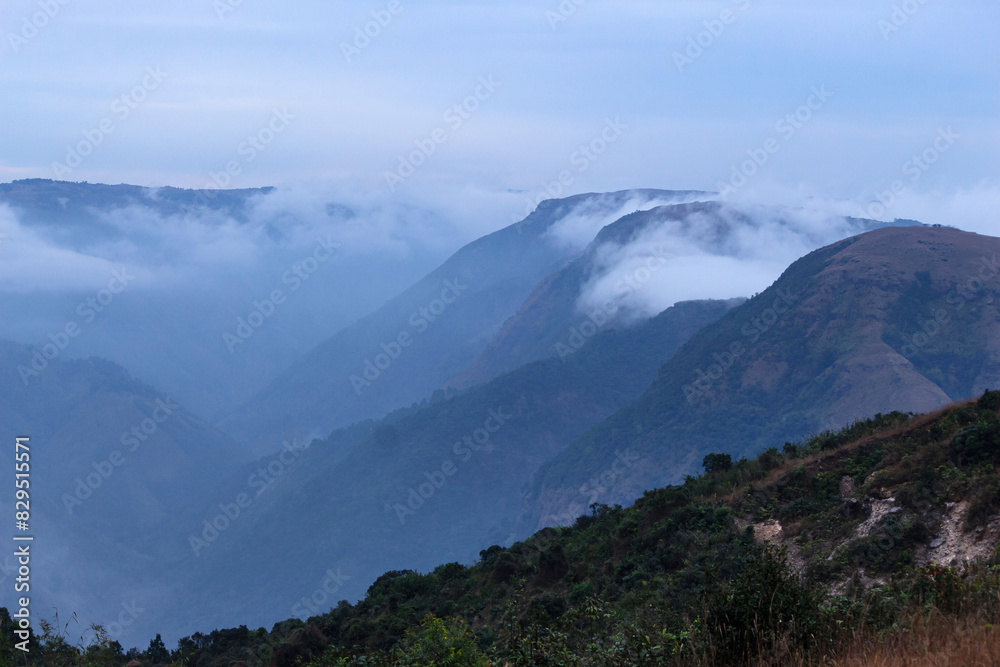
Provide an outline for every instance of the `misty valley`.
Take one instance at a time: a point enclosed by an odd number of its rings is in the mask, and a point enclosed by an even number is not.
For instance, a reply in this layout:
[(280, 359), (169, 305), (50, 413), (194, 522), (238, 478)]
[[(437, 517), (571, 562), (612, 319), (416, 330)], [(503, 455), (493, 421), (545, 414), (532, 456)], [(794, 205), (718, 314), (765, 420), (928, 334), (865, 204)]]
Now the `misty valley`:
[[(0, 423), (8, 442), (31, 437), (31, 612), (13, 603), (3, 614), (8, 661), (28, 647), (50, 657), (63, 640), (70, 664), (503, 664), (548, 664), (562, 655), (575, 664), (679, 664), (719, 655), (740, 662), (739, 625), (706, 626), (713, 614), (750, 613), (747, 622), (810, 622), (809, 631), (833, 641), (829, 597), (867, 609), (874, 591), (897, 591), (892, 614), (904, 615), (916, 585), (953, 561), (933, 546), (948, 537), (944, 508), (964, 503), (986, 530), (959, 537), (990, 558), (997, 539), (995, 473), (985, 464), (1000, 453), (995, 387), (1000, 386), (999, 238), (907, 220), (885, 223), (809, 208), (728, 203), (704, 192), (633, 190), (544, 200), (523, 221), (469, 242), (446, 258), (398, 261), (391, 249), (352, 246), (350, 224), (373, 214), (352, 202), (326, 202), (324, 219), (293, 215), (275, 190), (221, 191), (209, 199), (188, 191), (27, 180), (0, 186), (7, 239), (26, 253), (83, 253), (100, 243), (107, 263), (85, 282), (54, 270), (49, 291), (5, 294), (19, 316), (3, 318)], [(773, 618), (718, 606), (760, 569), (790, 598)], [(196, 261), (206, 237), (223, 246), (257, 243), (252, 281), (240, 266)], [(887, 516), (899, 524), (906, 553), (870, 557), (859, 534), (890, 530)], [(810, 646), (775, 627), (751, 640), (802, 652)], [(19, 609), (41, 625), (29, 639), (18, 638)], [(465, 662), (434, 663), (434, 650), (461, 651)], [(942, 464), (899, 467), (901, 460), (933, 458), (941, 447)], [(590, 646), (580, 632), (600, 632), (615, 644)], [(184, 276), (170, 278), (174, 261), (192, 261)], [(40, 202), (55, 201), (65, 217), (52, 216)], [(16, 561), (6, 558), (3, 578), (16, 577)], [(902, 499), (930, 484), (926, 497)]]
[(0, 571), (0, 667), (992, 667), (1000, 664), (1000, 2), (903, 0), (652, 2), (645, 0), (484, 1), (4, 0), (0, 18)]

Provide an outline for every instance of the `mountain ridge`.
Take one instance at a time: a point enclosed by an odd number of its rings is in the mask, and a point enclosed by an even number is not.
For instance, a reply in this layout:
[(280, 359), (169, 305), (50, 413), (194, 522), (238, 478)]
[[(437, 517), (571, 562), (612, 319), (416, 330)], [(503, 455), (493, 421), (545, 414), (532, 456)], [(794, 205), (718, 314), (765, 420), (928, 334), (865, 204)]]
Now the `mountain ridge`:
[[(769, 441), (800, 438), (847, 423), (863, 414), (894, 410), (926, 411), (1000, 383), (1000, 344), (995, 283), (982, 286), (976, 302), (967, 301), (950, 316), (963, 324), (928, 342), (912, 362), (901, 354), (906, 335), (917, 336), (922, 319), (943, 308), (953, 289), (981, 266), (980, 254), (1000, 252), (1000, 240), (949, 228), (897, 227), (871, 231), (818, 250), (795, 262), (770, 288), (738, 307), (688, 341), (665, 366), (648, 391), (634, 403), (581, 437), (540, 473), (531, 494), (541, 522), (570, 521), (586, 508), (573, 501), (575, 488), (586, 481), (584, 469), (597, 469), (613, 460), (613, 448), (600, 442), (632, 447), (641, 452), (642, 462), (616, 489), (606, 489), (604, 500), (624, 501), (652, 485), (676, 481), (709, 450), (726, 441), (731, 454), (752, 454)], [(782, 316), (774, 306), (789, 291), (797, 305)], [(949, 360), (947, 370), (935, 366)]]

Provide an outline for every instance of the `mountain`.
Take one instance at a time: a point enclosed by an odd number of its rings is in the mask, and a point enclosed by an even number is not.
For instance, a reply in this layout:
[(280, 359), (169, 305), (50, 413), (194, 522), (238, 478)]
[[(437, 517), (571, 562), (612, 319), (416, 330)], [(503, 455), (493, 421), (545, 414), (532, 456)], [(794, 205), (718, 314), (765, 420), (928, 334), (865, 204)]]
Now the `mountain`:
[[(797, 261), (769, 288), (695, 335), (660, 370), (656, 379), (640, 398), (579, 438), (539, 472), (528, 498), (528, 525), (566, 523), (587, 510), (578, 490), (585, 485), (597, 490), (593, 500), (619, 502), (640, 496), (643, 490), (676, 481), (694, 470), (705, 454), (712, 450), (747, 456), (777, 442), (791, 441), (846, 424), (863, 416), (887, 411), (927, 411), (1000, 384), (1000, 283), (997, 279), (1000, 239), (947, 228), (897, 227), (872, 231), (817, 250)], [(626, 448), (639, 459), (626, 473), (603, 483), (600, 476)]]
[[(534, 362), (473, 389), (392, 414), (381, 421), (338, 432), (276, 466), (268, 493), (253, 493), (244, 473), (235, 487), (222, 485), (206, 500), (203, 516), (189, 526), (188, 566), (181, 566), (178, 574), (192, 585), (174, 592), (175, 607), (163, 610), (166, 618), (186, 618), (185, 633), (202, 623), (220, 623), (236, 614), (251, 623), (270, 622), (285, 615), (310, 613), (301, 602), (324, 578), (328, 570), (344, 574), (336, 595), (348, 599), (361, 596), (372, 580), (387, 568), (429, 567), (443, 558), (465, 560), (493, 541), (510, 541), (522, 502), (522, 489), (537, 468), (589, 427), (638, 396), (652, 379), (656, 369), (691, 335), (726, 312), (737, 302), (703, 302), (682, 303), (635, 327), (602, 331), (570, 357)], [(221, 535), (208, 527), (241, 491), (249, 494), (253, 503)], [(269, 471), (274, 458), (253, 466)], [(198, 610), (185, 615), (177, 610), (186, 607)], [(251, 588), (240, 585), (244, 581), (259, 582)]]
[(105, 234), (110, 238), (118, 238), (118, 230), (100, 213), (112, 210), (139, 206), (148, 208), (166, 217), (182, 216), (204, 207), (244, 223), (249, 220), (253, 197), (268, 194), (274, 191), (274, 187), (221, 190), (193, 190), (170, 187), (152, 188), (125, 184), (113, 185), (58, 181), (46, 179), (25, 179), (6, 183), (0, 183), (0, 201), (12, 207), (20, 214), (22, 223), (35, 227), (49, 227), (57, 229), (61, 235), (74, 235), (91, 242)]
[[(172, 555), (187, 545), (166, 539), (195, 520), (189, 504), (226, 473), (239, 450), (238, 445), (163, 394), (132, 378), (121, 366), (102, 360), (45, 360), (45, 350), (0, 341), (0, 438), (11, 443), (19, 436), (30, 436), (30, 480), (31, 534), (35, 537), (39, 555), (32, 561), (32, 601), (38, 610), (55, 608), (102, 618), (118, 613), (123, 600), (153, 601), (171, 588), (158, 576)], [(0, 500), (0, 512), (14, 516), (14, 493)], [(1, 458), (8, 469), (14, 470), (14, 446)]]
[[(91, 651), (106, 650), (116, 666), (136, 656), (151, 666), (170, 661), (209, 667), (237, 664), (258, 667), (413, 664), (512, 665), (566, 664), (703, 666), (815, 664), (993, 664), (1000, 645), (1000, 588), (995, 572), (1000, 534), (1000, 503), (995, 470), (1000, 460), (1000, 392), (990, 391), (978, 398), (927, 415), (886, 414), (855, 423), (844, 429), (737, 461), (718, 455), (706, 459), (706, 472), (674, 486), (648, 491), (630, 507), (597, 506), (569, 527), (543, 529), (522, 542), (482, 550), (473, 564), (441, 563), (422, 572), (403, 570), (384, 572), (356, 604), (333, 603), (344, 573), (332, 570), (304, 599), (316, 601), (309, 619), (289, 618), (268, 630), (237, 627), (202, 631), (180, 640), (173, 652), (152, 643), (147, 651), (124, 656), (119, 647), (92, 644)], [(14, 625), (5, 610), (0, 610), (0, 656), (10, 659)]]
[(79, 359), (96, 356), (119, 363), (144, 382), (168, 392), (209, 422), (244, 402), (315, 345), (351, 323), (437, 266), (457, 244), (439, 236), (454, 230), (445, 220), (425, 210), (369, 201), (339, 201), (335, 192), (273, 188), (237, 190), (195, 190), (68, 182), (34, 179), (0, 184), (0, 302), (4, 312), (18, 314), (0, 321), (0, 338), (40, 347), (72, 320), (81, 331), (59, 356)]
[[(483, 351), (470, 365), (451, 379), (449, 385), (466, 388), (531, 361), (571, 351), (576, 341), (611, 322), (643, 319), (680, 299), (699, 297), (711, 291), (713, 297), (738, 296), (755, 277), (749, 274), (763, 262), (773, 265), (771, 282), (788, 264), (810, 250), (870, 230), (899, 223), (841, 217), (802, 209), (703, 201), (658, 206), (628, 214), (601, 229), (579, 258), (541, 281)], [(718, 273), (742, 272), (742, 284), (719, 284)]]
[(600, 227), (637, 208), (706, 194), (652, 190), (631, 190), (612, 193), (580, 195), (564, 199), (544, 201), (523, 221), (479, 239), (460, 249), (437, 269), (369, 315), (342, 330), (306, 354), (248, 402), (221, 421), (220, 426), (259, 453), (270, 451), (289, 429), (301, 434), (326, 434), (340, 426), (382, 415), (426, 398), (474, 359), (494, 336), (506, 319), (514, 314), (541, 279), (565, 266), (585, 245), (552, 238), (551, 230), (566, 226)]

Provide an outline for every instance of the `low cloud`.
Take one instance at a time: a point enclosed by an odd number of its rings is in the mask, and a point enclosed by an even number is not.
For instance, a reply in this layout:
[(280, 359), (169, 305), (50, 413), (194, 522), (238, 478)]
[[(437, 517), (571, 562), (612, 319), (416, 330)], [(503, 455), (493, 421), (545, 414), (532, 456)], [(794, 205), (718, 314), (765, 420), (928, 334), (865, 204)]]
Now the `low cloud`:
[(888, 210), (887, 217), (914, 219), (927, 224), (943, 224), (965, 230), (993, 236), (1000, 234), (1000, 220), (997, 215), (1000, 210), (1000, 185), (987, 183), (983, 183), (975, 187), (959, 189), (949, 193), (938, 191), (917, 192), (905, 191)]
[(667, 208), (653, 213), (654, 220), (625, 244), (610, 242), (593, 249), (595, 270), (581, 292), (577, 306), (584, 312), (610, 300), (620, 305), (625, 322), (650, 317), (680, 301), (713, 298), (748, 297), (767, 288), (792, 262), (815, 249), (866, 230), (840, 216), (823, 211), (746, 205), (722, 204), (718, 210), (703, 210), (678, 218)]
[(113, 270), (122, 265), (109, 258), (61, 246), (48, 237), (41, 231), (22, 226), (13, 212), (7, 206), (0, 206), (0, 292), (15, 293), (74, 291), (93, 291), (104, 286)]
[(314, 247), (319, 237), (336, 245), (343, 256), (386, 260), (424, 254), (442, 254), (452, 250), (457, 226), (419, 202), (392, 200), (326, 186), (294, 185), (250, 198), (241, 214), (232, 214), (212, 202), (177, 212), (176, 207), (159, 205), (166, 196), (163, 190), (147, 191), (148, 201), (121, 206), (117, 200), (105, 208), (88, 208), (71, 224), (43, 220), (30, 223), (9, 206), (0, 205), (0, 292), (17, 293), (91, 292), (107, 282), (110, 271), (124, 267), (139, 278), (135, 284), (140, 289), (210, 288), (232, 281), (238, 275), (250, 276), (284, 268)]
[(569, 214), (555, 222), (545, 233), (545, 237), (558, 247), (576, 251), (582, 250), (593, 241), (602, 228), (631, 213), (648, 210), (659, 206), (709, 199), (715, 195), (709, 193), (690, 195), (664, 196), (636, 191), (620, 203), (610, 196), (589, 199), (580, 204)]

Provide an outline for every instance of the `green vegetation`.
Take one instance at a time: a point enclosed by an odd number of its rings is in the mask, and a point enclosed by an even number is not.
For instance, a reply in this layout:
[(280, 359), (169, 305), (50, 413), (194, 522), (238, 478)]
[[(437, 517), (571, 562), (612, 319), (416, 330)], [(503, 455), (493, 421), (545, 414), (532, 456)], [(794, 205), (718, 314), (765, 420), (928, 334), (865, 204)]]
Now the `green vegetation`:
[[(705, 457), (706, 475), (688, 476), (682, 484), (647, 492), (630, 508), (595, 505), (571, 527), (547, 528), (508, 548), (494, 546), (482, 551), (476, 565), (444, 564), (430, 572), (394, 571), (380, 576), (357, 605), (343, 602), (321, 616), (278, 623), (270, 632), (243, 627), (184, 638), (170, 655), (155, 639), (146, 651), (125, 654), (99, 630), (86, 647), (72, 647), (56, 628), (47, 625), (29, 662), (12, 650), (13, 629), (6, 612), (0, 612), (0, 650), (4, 664), (121, 665), (136, 657), (145, 665), (258, 665), (326, 667), (332, 665), (674, 665), (809, 664), (856, 649), (859, 641), (890, 641), (944, 617), (981, 627), (1000, 622), (1000, 558), (989, 548), (978, 561), (954, 566), (932, 562), (933, 544), (957, 503), (968, 502), (968, 510), (955, 530), (975, 545), (978, 528), (995, 523), (1000, 501), (997, 467), (1000, 463), (1000, 392), (987, 392), (982, 398), (931, 415), (881, 414), (836, 432), (766, 450), (754, 460), (715, 454)], [(777, 526), (769, 541), (755, 539), (755, 531)]]

